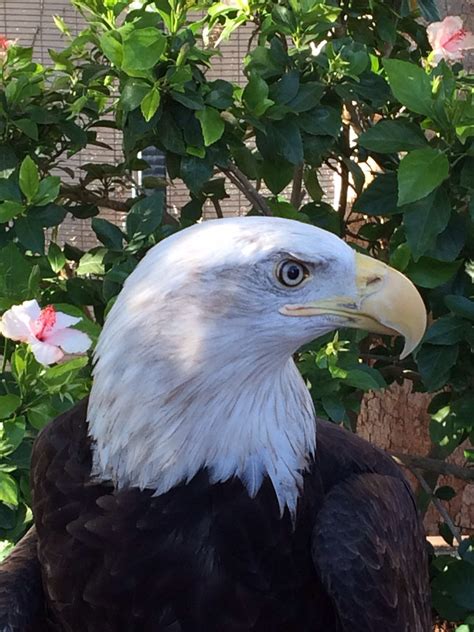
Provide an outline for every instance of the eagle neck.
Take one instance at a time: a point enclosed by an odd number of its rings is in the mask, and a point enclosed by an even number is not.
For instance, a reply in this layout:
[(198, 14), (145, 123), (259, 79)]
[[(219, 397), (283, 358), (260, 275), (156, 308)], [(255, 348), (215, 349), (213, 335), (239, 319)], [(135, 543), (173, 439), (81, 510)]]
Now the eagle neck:
[(96, 374), (88, 411), (89, 432), (93, 442), (93, 474), (96, 480), (111, 481), (119, 488), (129, 487), (152, 488), (158, 496), (183, 482), (189, 481), (202, 469), (206, 468), (212, 483), (223, 482), (233, 477), (240, 479), (252, 498), (257, 494), (265, 477), (270, 477), (282, 514), (286, 506), (294, 516), (303, 481), (303, 473), (308, 467), (315, 448), (314, 410), (309, 393), (292, 359), (277, 358), (273, 364), (263, 357), (250, 359), (244, 355), (233, 362), (214, 367), (211, 373), (200, 367), (192, 374), (155, 371), (155, 380), (145, 373), (141, 382), (136, 381), (133, 390), (119, 381), (109, 390), (110, 383), (100, 377), (106, 366), (100, 366)]

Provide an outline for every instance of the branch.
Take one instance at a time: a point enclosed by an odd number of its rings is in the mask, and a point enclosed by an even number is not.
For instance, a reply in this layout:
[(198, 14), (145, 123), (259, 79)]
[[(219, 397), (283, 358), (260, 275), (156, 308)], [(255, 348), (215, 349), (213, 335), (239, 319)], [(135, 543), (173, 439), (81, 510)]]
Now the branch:
[(216, 214), (218, 218), (222, 218), (224, 217), (223, 213), (219, 200), (215, 198), (212, 198), (211, 201), (213, 205), (216, 212)]
[(357, 109), (357, 106), (350, 102), (345, 102), (344, 106), (347, 112), (347, 121), (350, 123), (357, 134), (358, 135), (362, 134), (367, 128), (366, 122), (361, 117)]
[(69, 200), (111, 209), (119, 212), (126, 213), (129, 211), (131, 204), (128, 203), (121, 200), (113, 199), (99, 195), (91, 191), (80, 185), (72, 185), (62, 184), (60, 191), (60, 195), (69, 199)]
[(422, 470), (426, 472), (433, 472), (439, 475), (450, 475), (465, 481), (470, 482), (474, 481), (474, 467), (462, 467), (437, 459), (415, 455), (406, 454), (394, 452), (388, 452), (396, 462), (412, 470)]
[(302, 163), (295, 167), (291, 196), (290, 201), (293, 207), (298, 210), (302, 200), (302, 192), (303, 174), (304, 164)]
[[(135, 200), (130, 200), (126, 201), (115, 199), (111, 199), (105, 196), (99, 195), (81, 185), (72, 185), (62, 184), (60, 191), (60, 196), (76, 202), (92, 205), (113, 210), (120, 213), (128, 213)], [(177, 222), (175, 218), (165, 210), (163, 213), (163, 223), (169, 225), (175, 226)]]
[[(341, 174), (340, 193), (338, 205), (338, 212), (341, 230), (341, 234), (345, 234), (345, 218), (348, 200), (348, 191), (350, 182), (349, 179), (349, 170), (344, 161), (340, 161)], [(349, 157), (350, 153), (350, 130), (348, 125), (344, 123), (341, 137), (341, 141), (343, 146), (342, 151), (343, 155)]]
[(462, 543), (461, 534), (449, 515), (446, 509), (441, 502), (435, 495), (430, 487), (421, 474), (414, 469), (410, 468), (410, 469), (422, 488), (428, 495), (451, 532), (458, 545)]
[(221, 170), (229, 179), (244, 195), (251, 204), (265, 215), (269, 216), (273, 215), (264, 197), (258, 193), (256, 189), (239, 168), (233, 164), (231, 164), (225, 168), (221, 168)]

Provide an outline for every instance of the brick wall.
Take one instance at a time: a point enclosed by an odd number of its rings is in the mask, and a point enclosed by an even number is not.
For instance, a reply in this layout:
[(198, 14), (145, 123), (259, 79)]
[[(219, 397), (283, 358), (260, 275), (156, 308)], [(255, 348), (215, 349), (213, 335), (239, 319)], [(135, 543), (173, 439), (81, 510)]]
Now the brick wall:
[[(48, 52), (49, 48), (58, 49), (65, 48), (67, 44), (54, 24), (53, 15), (60, 15), (69, 27), (72, 33), (78, 33), (83, 26), (79, 14), (71, 5), (70, 0), (0, 0), (0, 33), (11, 39), (17, 39), (21, 46), (34, 46), (34, 59), (45, 65), (52, 64)], [(119, 134), (105, 127), (100, 134), (100, 140), (112, 147), (110, 151), (100, 148), (83, 151), (69, 159), (67, 166), (76, 172), (74, 183), (81, 174), (81, 165), (92, 162), (109, 162), (113, 164), (122, 160), (121, 139)], [(79, 220), (69, 216), (61, 226), (59, 237), (60, 241), (67, 241), (82, 249), (87, 249), (96, 244), (95, 236), (90, 227), (90, 220)], [(104, 209), (100, 215), (119, 224), (122, 220), (121, 215), (108, 209)]]

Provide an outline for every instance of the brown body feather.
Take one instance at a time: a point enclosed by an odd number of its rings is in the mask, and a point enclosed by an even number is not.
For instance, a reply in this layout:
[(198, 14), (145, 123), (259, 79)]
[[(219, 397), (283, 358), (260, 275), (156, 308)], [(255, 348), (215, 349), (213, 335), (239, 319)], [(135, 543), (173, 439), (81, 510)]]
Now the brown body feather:
[[(120, 490), (90, 481), (91, 456), (84, 401), (44, 429), (35, 444), (32, 465), (34, 511), (38, 540), (38, 563), (33, 533), (19, 546), (0, 575), (0, 622), (10, 621), (0, 632), (29, 632), (41, 597), (45, 629), (72, 632), (266, 632), (427, 632), (431, 629), (427, 564), (422, 531), (411, 492), (400, 471), (385, 454), (335, 425), (318, 421), (317, 456), (305, 479), (294, 527), (287, 512), (281, 519), (271, 484), (267, 479), (255, 498), (251, 499), (238, 479), (211, 486), (206, 471), (157, 498), (149, 490)], [(9, 620), (5, 594), (18, 605)], [(41, 596), (40, 569), (45, 592)]]

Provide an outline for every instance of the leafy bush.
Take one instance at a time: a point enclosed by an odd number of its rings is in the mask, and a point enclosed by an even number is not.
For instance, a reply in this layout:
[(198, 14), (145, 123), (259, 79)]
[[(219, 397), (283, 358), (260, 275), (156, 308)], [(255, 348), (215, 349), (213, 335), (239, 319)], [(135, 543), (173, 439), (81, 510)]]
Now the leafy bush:
[[(436, 393), (430, 406), (434, 456), (442, 460), (469, 437), (474, 440), (472, 349), (474, 345), (473, 256), (474, 119), (473, 80), (459, 64), (435, 63), (419, 13), (430, 21), (438, 19), (433, 0), (409, 2), (405, 0), (336, 2), (329, 0), (230, 0), (221, 3), (157, 0), (128, 10), (129, 3), (116, 0), (74, 0), (88, 27), (75, 38), (59, 18), (55, 20), (68, 42), (65, 51), (51, 51), (54, 68), (44, 68), (32, 60), (32, 50), (11, 44), (0, 58), (0, 310), (31, 298), (82, 319), (78, 327), (95, 341), (106, 313), (126, 278), (148, 248), (176, 230), (200, 220), (205, 202), (211, 202), (218, 215), (230, 181), (249, 200), (249, 212), (292, 218), (324, 227), (404, 272), (419, 287), (430, 313), (430, 327), (414, 356), (400, 361), (401, 341), (346, 331), (301, 350), (298, 363), (309, 385), (319, 414), (355, 428), (362, 392), (397, 380), (412, 379), (416, 388)], [(52, 367), (41, 366), (28, 348), (4, 338), (0, 386), (0, 536), (7, 543), (16, 541), (30, 524), (28, 465), (32, 441), (38, 429), (87, 393), (91, 382), (89, 360), (83, 356)], [(472, 584), (474, 575), (473, 540), (459, 546), (460, 559), (439, 557), (432, 564), (434, 605), (441, 617), (466, 623), (458, 629), (464, 632), (474, 619)], [(254, 28), (249, 52), (243, 60), (244, 85), (206, 77), (221, 41), (249, 22)], [(161, 178), (135, 178), (147, 165), (140, 152), (153, 145), (165, 155), (168, 180), (182, 179), (190, 194), (178, 220), (168, 212)], [(85, 165), (81, 174), (71, 172), (67, 160), (83, 148), (101, 144), (98, 131), (111, 126), (124, 134), (122, 163)], [(100, 245), (86, 252), (58, 240), (58, 229), (69, 214), (79, 219), (89, 218)], [(340, 193), (336, 208), (324, 201), (317, 170), (325, 164), (340, 175)], [(120, 227), (98, 215), (103, 206), (124, 213)], [(441, 532), (450, 542), (457, 531), (443, 521)], [(474, 451), (466, 449), (466, 460), (474, 460)]]

